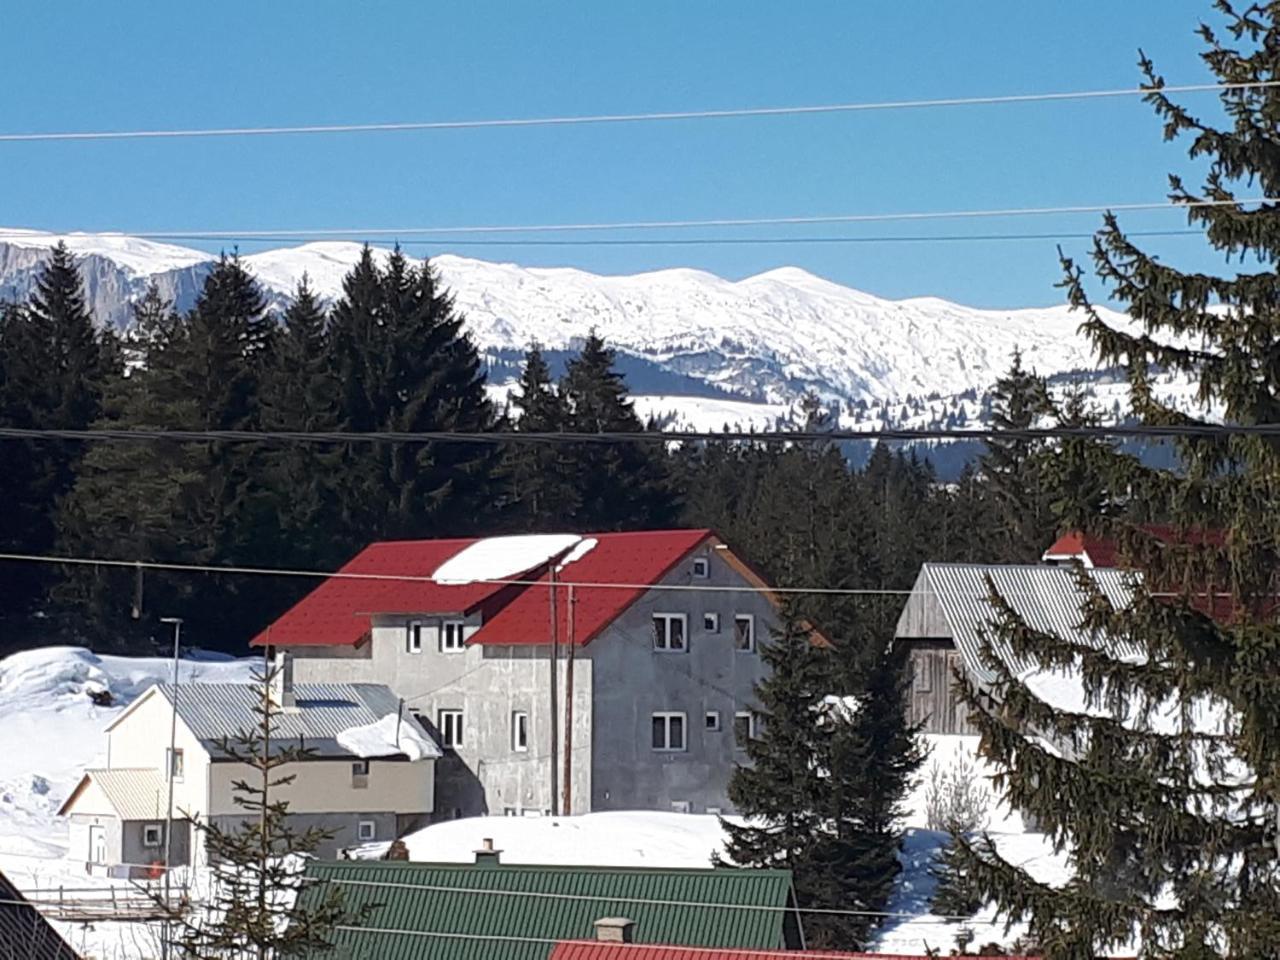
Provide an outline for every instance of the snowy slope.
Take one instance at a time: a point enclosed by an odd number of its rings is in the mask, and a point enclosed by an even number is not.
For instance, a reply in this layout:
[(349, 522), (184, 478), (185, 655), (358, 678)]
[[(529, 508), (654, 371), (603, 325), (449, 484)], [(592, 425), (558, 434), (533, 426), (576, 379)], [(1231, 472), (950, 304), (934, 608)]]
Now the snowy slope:
[[(836, 284), (791, 266), (735, 281), (692, 269), (671, 269), (629, 276), (603, 276), (576, 269), (529, 268), (444, 254), (432, 259), (467, 318), (471, 334), (486, 355), (514, 356), (535, 339), (551, 350), (570, 349), (593, 327), (622, 352), (742, 400), (788, 405), (808, 388), (842, 401), (900, 401), (907, 396), (954, 395), (971, 389), (982, 391), (1007, 367), (1014, 346), (1022, 348), (1027, 364), (1047, 374), (1093, 367), (1091, 350), (1077, 331), (1080, 318), (1061, 306), (1020, 310), (981, 310), (930, 298), (891, 301)], [(152, 279), (182, 307), (189, 306), (212, 259), (207, 253), (116, 235), (73, 234), (64, 236), (0, 229), (0, 296), (23, 297), (47, 248), (61, 238), (81, 257), (95, 311), (117, 326), (129, 322), (129, 305)], [(304, 274), (324, 298), (339, 296), (343, 277), (362, 249), (349, 242), (320, 242), (250, 254), (243, 259), (278, 304), (286, 301)], [(695, 409), (690, 422), (706, 417)]]

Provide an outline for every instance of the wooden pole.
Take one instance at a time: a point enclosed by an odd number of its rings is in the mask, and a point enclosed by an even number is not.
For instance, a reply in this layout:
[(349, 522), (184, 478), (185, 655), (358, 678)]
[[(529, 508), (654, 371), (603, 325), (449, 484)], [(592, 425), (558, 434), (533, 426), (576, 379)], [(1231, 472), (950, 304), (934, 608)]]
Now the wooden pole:
[(550, 793), (549, 808), (552, 816), (558, 813), (557, 767), (558, 763), (558, 683), (557, 672), (559, 653), (556, 589), (556, 571), (553, 563), (549, 572), (550, 646), (549, 667), (550, 671), (549, 686), (549, 697), (550, 769)]
[(573, 717), (573, 694), (575, 647), (575, 585), (571, 583), (567, 586), (568, 621), (567, 630), (565, 714), (564, 735), (564, 752), (563, 797), (562, 810), (565, 815), (572, 815), (572, 763), (573, 741), (572, 729)]

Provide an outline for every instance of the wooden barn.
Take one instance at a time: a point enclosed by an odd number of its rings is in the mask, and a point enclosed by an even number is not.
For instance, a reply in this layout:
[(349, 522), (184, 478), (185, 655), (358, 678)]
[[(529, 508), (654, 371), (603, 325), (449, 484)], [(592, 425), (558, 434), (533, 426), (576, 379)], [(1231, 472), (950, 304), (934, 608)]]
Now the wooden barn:
[[(1017, 657), (1008, 646), (987, 636), (993, 613), (989, 599), (993, 587), (1033, 630), (1069, 640), (1104, 647), (1110, 655), (1123, 659), (1140, 655), (1140, 650), (1127, 642), (1086, 636), (1080, 628), (1080, 608), (1086, 598), (1077, 581), (1075, 569), (1046, 565), (993, 565), (925, 563), (896, 625), (894, 644), (906, 646), (911, 679), (908, 711), (910, 719), (929, 734), (977, 734), (966, 709), (955, 692), (955, 672), (962, 671), (982, 689), (995, 679), (980, 653), (989, 638), (992, 651), (1016, 675), (1036, 668), (1036, 662)], [(1094, 569), (1087, 572), (1115, 605), (1126, 606), (1132, 597), (1129, 573), (1114, 569)]]

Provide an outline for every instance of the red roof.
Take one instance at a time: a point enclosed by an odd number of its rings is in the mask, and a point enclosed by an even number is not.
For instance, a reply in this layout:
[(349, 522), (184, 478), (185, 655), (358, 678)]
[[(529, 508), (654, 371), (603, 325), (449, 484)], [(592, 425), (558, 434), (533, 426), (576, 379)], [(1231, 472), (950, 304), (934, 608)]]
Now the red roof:
[[(1078, 531), (1070, 531), (1059, 537), (1044, 553), (1043, 559), (1050, 560), (1078, 558), (1095, 568), (1111, 568), (1119, 566), (1117, 545), (1111, 540)], [(1194, 546), (1204, 544), (1220, 546), (1225, 542), (1224, 533), (1216, 530), (1179, 530), (1173, 526), (1160, 524), (1147, 524), (1142, 527), (1144, 532), (1165, 544), (1173, 543)]]
[[(319, 586), (252, 640), (254, 646), (356, 645), (368, 635), (371, 617), (380, 614), (466, 614), (483, 607), (485, 613), (483, 625), (470, 642), (486, 644), (547, 644), (550, 626), (549, 587), (498, 582), (436, 583), (428, 579), (438, 567), (480, 539), (466, 539), (379, 542), (369, 546)], [(573, 641), (578, 645), (586, 644), (698, 546), (715, 537), (709, 529), (588, 534), (582, 537), (597, 543), (556, 576), (574, 582)], [(568, 642), (570, 627), (568, 585), (556, 587), (561, 641)], [(542, 564), (507, 579), (549, 582), (549, 563)], [(364, 578), (369, 575), (398, 576), (405, 580)]]
[[(561, 941), (554, 948), (548, 960), (807, 960), (865, 960), (925, 960), (924, 955), (898, 955), (816, 950), (775, 950), (748, 948), (715, 948), (613, 943), (615, 942), (585, 941)], [(966, 956), (965, 960), (994, 960), (975, 956)], [(1000, 960), (1031, 960), (1027, 958), (1004, 957)]]

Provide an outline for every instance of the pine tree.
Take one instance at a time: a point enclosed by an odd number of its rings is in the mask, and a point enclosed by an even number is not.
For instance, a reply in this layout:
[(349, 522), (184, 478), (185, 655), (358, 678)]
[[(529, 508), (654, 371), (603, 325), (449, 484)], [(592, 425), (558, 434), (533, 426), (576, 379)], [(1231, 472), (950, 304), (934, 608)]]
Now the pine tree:
[[(672, 525), (678, 509), (660, 444), (640, 441), (634, 443), (574, 444), (566, 452), (574, 459), (574, 483), (581, 501), (577, 511), (577, 528), (583, 530), (599, 531), (662, 528)], [(615, 368), (616, 353), (592, 330), (577, 357), (570, 360), (560, 391), (568, 409), (568, 429), (578, 433), (640, 433), (645, 430), (631, 403), (623, 376)]]
[[(0, 425), (30, 429), (77, 430), (86, 429), (99, 414), (104, 394), (119, 375), (119, 354), (110, 335), (95, 331), (75, 262), (67, 248), (59, 242), (39, 272), (26, 308), (6, 308), (0, 333)], [(36, 441), (6, 445), (5, 479), (0, 484), (6, 507), (0, 514), (0, 546), (19, 552), (48, 554), (56, 540), (55, 516), (58, 502), (71, 489), (82, 453), (81, 447), (63, 442)], [(37, 600), (48, 583), (40, 568), (13, 570), (0, 604), (0, 610), (19, 616)]]
[[(993, 635), (1044, 665), (1081, 670), (1093, 710), (1071, 713), (1039, 700), (1023, 681), (995, 660), (997, 713), (982, 711), (979, 690), (964, 688), (987, 756), (1008, 771), (1004, 783), (1007, 799), (1035, 816), (1070, 859), (1074, 879), (1052, 890), (983, 842), (959, 842), (956, 861), (981, 899), (994, 902), (1007, 919), (1025, 919), (1047, 958), (1072, 960), (1115, 951), (1136, 935), (1143, 956), (1270, 958), (1280, 940), (1280, 683), (1275, 664), (1280, 645), (1276, 598), (1280, 565), (1280, 452), (1269, 437), (1186, 436), (1178, 442), (1179, 469), (1157, 469), (1097, 442), (1062, 445), (1054, 502), (1060, 515), (1118, 543), (1122, 559), (1140, 573), (1132, 603), (1115, 610), (1081, 572), (1083, 627), (1141, 644), (1141, 660), (1121, 662), (1030, 629), (999, 596), (992, 596)], [(1254, 255), (1265, 269), (1226, 277), (1184, 273), (1137, 248), (1110, 214), (1094, 241), (1094, 268), (1113, 298), (1125, 305), (1141, 333), (1110, 327), (1088, 301), (1081, 269), (1064, 259), (1069, 300), (1083, 315), (1100, 363), (1127, 371), (1131, 408), (1143, 424), (1203, 424), (1214, 408), (1232, 424), (1280, 423), (1280, 370), (1272, 359), (1280, 328), (1279, 296), (1280, 213), (1272, 203), (1253, 209), (1234, 198), (1242, 183), (1271, 197), (1280, 184), (1280, 148), (1274, 136), (1280, 93), (1270, 87), (1233, 88), (1220, 93), (1230, 124), (1218, 129), (1168, 100), (1153, 66), (1144, 58), (1141, 64), (1167, 138), (1191, 135), (1191, 156), (1207, 161), (1208, 175), (1201, 195), (1171, 177), (1175, 201), (1213, 200), (1218, 206), (1190, 207), (1187, 214), (1226, 255)], [(1231, 84), (1280, 77), (1280, 3), (1242, 9), (1220, 1), (1232, 45), (1203, 25), (1204, 59), (1218, 81)], [(1192, 378), (1205, 409), (1198, 418), (1160, 402), (1151, 383), (1153, 365)], [(1164, 537), (1150, 534), (1151, 520), (1169, 525)]]
[(246, 774), (233, 785), (233, 801), (243, 818), (233, 825), (187, 813), (185, 819), (194, 838), (203, 843), (209, 860), (208, 898), (180, 919), (172, 944), (189, 960), (278, 960), (328, 955), (333, 949), (334, 927), (362, 922), (364, 913), (346, 908), (341, 890), (331, 888), (318, 892), (305, 887), (305, 861), (333, 836), (317, 826), (298, 828), (291, 820), (288, 803), (279, 793), (296, 779), (296, 773), (284, 773), (284, 767), (304, 763), (315, 755), (313, 750), (277, 739), (282, 707), (274, 701), (271, 691), (274, 670), (255, 676), (259, 702), (253, 708), (256, 724), (214, 745), (219, 759), (248, 768)]
[[(413, 266), (397, 249), (380, 269), (368, 248), (344, 281), (344, 294), (332, 310), (332, 339), (338, 376), (342, 386), (340, 413), (343, 428), (350, 431), (475, 432), (491, 429), (495, 417), (485, 393), (485, 378), (475, 346), (463, 328), (464, 320), (428, 263)], [(342, 534), (353, 546), (386, 537), (427, 537), (474, 531), (474, 522), (490, 505), (496, 454), (485, 444), (439, 442), (419, 444), (349, 445), (343, 452)]]
[[(1030, 563), (1038, 561), (1044, 549), (1053, 538), (1053, 524), (1044, 493), (1041, 471), (1046, 455), (1050, 455), (1045, 441), (1016, 437), (989, 438), (980, 464), (982, 473), (992, 492), (999, 532), (998, 560), (1011, 563)], [(1034, 427), (1053, 410), (1047, 385), (1043, 378), (1023, 368), (1021, 352), (1015, 350), (1010, 368), (996, 383), (992, 391), (992, 427), (997, 430), (1025, 430)]]
[[(516, 532), (543, 532), (576, 528), (579, 497), (575, 484), (574, 464), (563, 446), (554, 444), (512, 442), (504, 448), (497, 480), (504, 493), (504, 526)], [(565, 430), (568, 424), (568, 411), (563, 398), (553, 383), (551, 372), (538, 345), (534, 343), (527, 352), (521, 377), (510, 401), (515, 413), (511, 426), (516, 432), (551, 433)]]

